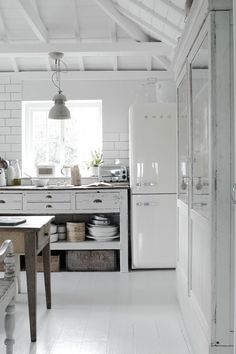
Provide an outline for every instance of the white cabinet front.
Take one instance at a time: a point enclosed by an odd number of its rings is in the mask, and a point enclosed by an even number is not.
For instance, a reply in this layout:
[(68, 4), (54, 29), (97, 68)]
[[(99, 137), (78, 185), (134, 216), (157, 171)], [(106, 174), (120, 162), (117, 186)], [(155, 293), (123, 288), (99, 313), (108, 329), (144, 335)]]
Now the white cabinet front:
[(92, 192), (82, 192), (76, 193), (76, 209), (82, 211), (86, 210), (90, 211), (103, 210), (108, 210), (110, 211), (115, 210), (119, 210), (120, 206), (120, 193), (118, 192), (105, 192), (96, 191)]
[(23, 202), (22, 195), (21, 193), (0, 193), (0, 212), (3, 212), (9, 210), (21, 210), (23, 206)]
[(176, 265), (176, 194), (166, 194), (164, 195), (133, 195), (131, 198), (132, 216), (131, 223), (132, 233), (131, 231), (132, 263), (132, 268), (174, 268)]

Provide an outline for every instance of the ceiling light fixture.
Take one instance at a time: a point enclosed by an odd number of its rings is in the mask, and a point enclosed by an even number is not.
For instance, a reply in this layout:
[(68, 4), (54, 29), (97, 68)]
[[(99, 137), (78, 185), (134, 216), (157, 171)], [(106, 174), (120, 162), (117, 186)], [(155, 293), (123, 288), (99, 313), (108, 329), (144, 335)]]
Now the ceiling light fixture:
[(49, 113), (48, 118), (53, 119), (62, 120), (66, 119), (70, 119), (71, 117), (69, 109), (65, 106), (65, 102), (67, 101), (66, 96), (62, 94), (61, 85), (61, 76), (60, 78), (61, 70), (61, 61), (65, 66), (65, 64), (61, 59), (63, 58), (64, 54), (60, 52), (51, 52), (50, 54), (49, 52), (49, 57), (55, 61), (55, 72), (53, 73), (51, 78), (54, 85), (58, 90), (58, 94), (57, 94), (53, 97), (53, 101), (55, 102), (54, 106), (50, 109)]

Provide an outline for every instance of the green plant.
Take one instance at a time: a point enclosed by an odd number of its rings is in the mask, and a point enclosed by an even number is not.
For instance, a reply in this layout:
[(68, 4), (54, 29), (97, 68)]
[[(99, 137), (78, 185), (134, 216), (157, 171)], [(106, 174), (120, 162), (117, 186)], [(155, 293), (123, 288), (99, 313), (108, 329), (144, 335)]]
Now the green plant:
[(96, 150), (92, 151), (91, 152), (91, 156), (92, 158), (89, 165), (91, 166), (89, 167), (98, 167), (104, 162), (103, 159), (103, 155), (100, 151)]

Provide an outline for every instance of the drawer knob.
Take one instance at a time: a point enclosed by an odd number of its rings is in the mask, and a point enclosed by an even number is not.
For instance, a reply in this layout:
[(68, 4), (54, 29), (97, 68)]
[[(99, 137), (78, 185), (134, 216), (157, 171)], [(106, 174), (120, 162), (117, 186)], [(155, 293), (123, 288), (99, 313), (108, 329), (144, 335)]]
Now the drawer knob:
[(52, 208), (52, 205), (46, 205), (46, 208)]
[(6, 201), (4, 200), (0, 200), (1, 205), (2, 204), (6, 203)]
[(102, 203), (102, 200), (100, 199), (96, 199), (92, 202), (97, 203)]
[(53, 197), (51, 195), (47, 195), (46, 198), (50, 198), (49, 199)]

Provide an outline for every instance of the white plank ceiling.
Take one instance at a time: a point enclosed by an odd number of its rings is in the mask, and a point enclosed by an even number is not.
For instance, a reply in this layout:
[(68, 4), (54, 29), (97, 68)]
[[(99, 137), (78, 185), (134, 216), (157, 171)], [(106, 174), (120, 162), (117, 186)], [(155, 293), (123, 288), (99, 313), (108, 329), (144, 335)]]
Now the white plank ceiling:
[(151, 77), (166, 72), (170, 73), (174, 50), (184, 28), (185, 21), (184, 6), (185, 0), (6, 0), (0, 0), (0, 72), (10, 72), (31, 73), (35, 72), (40, 74), (49, 73), (54, 69), (54, 62), (48, 57), (48, 53), (52, 51), (63, 52), (67, 70), (75, 74), (79, 72), (84, 74), (97, 72), (106, 74), (111, 73), (131, 75), (136, 73), (146, 77)]

